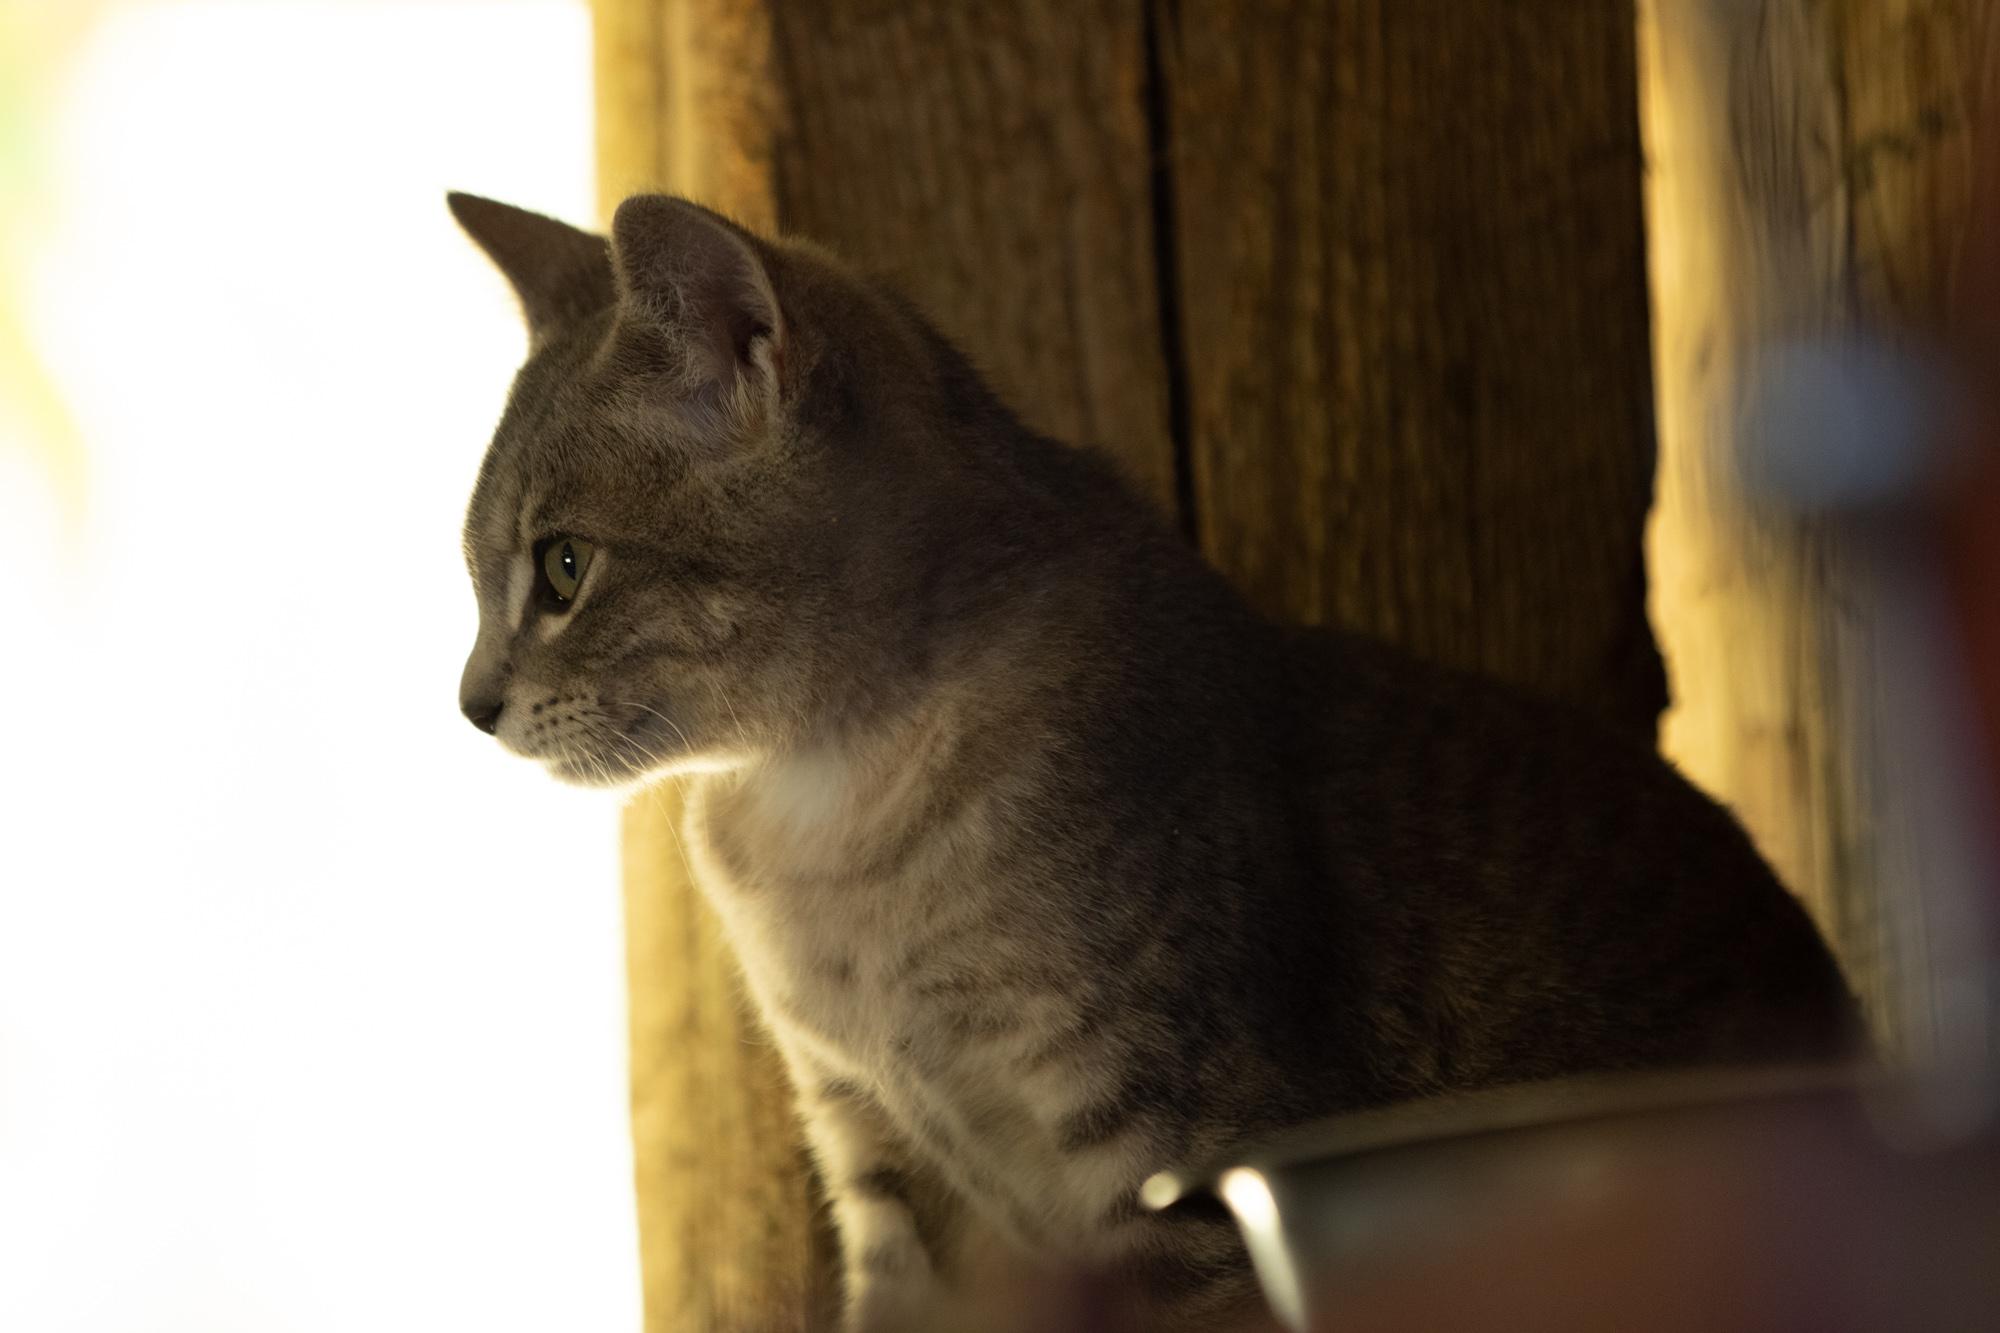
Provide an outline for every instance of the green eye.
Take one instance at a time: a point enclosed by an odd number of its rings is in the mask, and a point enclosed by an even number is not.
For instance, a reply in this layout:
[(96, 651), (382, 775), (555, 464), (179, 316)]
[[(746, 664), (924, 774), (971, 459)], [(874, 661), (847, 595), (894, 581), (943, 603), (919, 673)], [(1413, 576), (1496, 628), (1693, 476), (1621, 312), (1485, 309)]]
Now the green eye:
[(546, 592), (559, 604), (568, 603), (574, 596), (589, 564), (593, 547), (577, 538), (560, 536), (547, 539), (540, 544), (539, 559)]

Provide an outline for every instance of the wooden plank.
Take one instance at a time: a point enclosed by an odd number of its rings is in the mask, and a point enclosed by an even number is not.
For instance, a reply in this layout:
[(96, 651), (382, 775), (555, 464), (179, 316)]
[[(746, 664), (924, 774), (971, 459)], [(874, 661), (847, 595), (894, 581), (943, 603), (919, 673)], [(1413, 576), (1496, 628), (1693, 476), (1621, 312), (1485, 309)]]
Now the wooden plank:
[(1919, 1056), (1959, 1040), (1935, 986), (1951, 905), (1939, 838), (1912, 798), (1926, 779), (1895, 721), (1927, 687), (1906, 670), (1911, 624), (1904, 591), (1884, 584), (1880, 562), (1836, 516), (1797, 512), (1743, 486), (1743, 462), (1763, 434), (1748, 411), (1787, 344), (1853, 335), (1923, 339), (1944, 327), (1971, 197), (1974, 123), (1994, 67), (1996, 5), (1990, 0), (1648, 0), (1641, 6), (1661, 445), (1658, 509), (1649, 538), (1657, 625), (1674, 674), (1676, 705), (1664, 724), (1663, 746), (1687, 773), (1736, 808), (1769, 858), (1830, 930), (1881, 1036), (1894, 1048)]
[(1171, 508), (1174, 471), (1153, 242), (1142, 7), (1138, 0), (991, 0), (978, 4), (900, 5), (850, 3), (772, 7), (786, 115), (775, 151), (781, 224), (826, 241), (847, 257), (888, 275), (931, 312), (1032, 425), (1058, 438), (1111, 451), (1140, 486)]
[(632, 1053), (632, 1125), (647, 1329), (774, 1333), (836, 1328), (835, 1246), (805, 1158), (786, 1074), (743, 989), (734, 959), (713, 915), (689, 884), (679, 844), (679, 788), (661, 784), (631, 803), (625, 817), (625, 900)]
[(1663, 679), (1644, 616), (1640, 539), (1654, 458), (1631, 6), (1608, 0), (1557, 5), (1501, 0), (1347, 0), (1336, 5), (1170, 5), (1165, 57), (1196, 508), (1203, 549), (1268, 612), (1287, 619), (1364, 627), (1442, 661), (1486, 670), (1581, 700), (1648, 736), (1664, 700)]
[[(707, 0), (596, 0), (600, 173), (604, 215), (626, 194), (661, 189), (689, 195), (758, 228), (803, 232), (900, 281), (989, 372), (1031, 423), (1063, 438), (1109, 449), (1143, 488), (1172, 504), (1174, 463), (1156, 310), (1139, 5), (1020, 0), (979, 6), (773, 5)], [(677, 850), (678, 792), (662, 786), (627, 809), (625, 835), (635, 1152), (648, 1330), (789, 1330), (833, 1328), (832, 1242), (815, 1207), (782, 1072), (748, 1011), (726, 947)]]
[[(838, 1327), (834, 1242), (816, 1196), (783, 1065), (754, 1015), (720, 926), (691, 882), (679, 845), (680, 789), (662, 783), (629, 804), (624, 819), (625, 895), (635, 1178), (647, 1333), (789, 1333)], [(718, 0), (596, 0), (595, 14), (600, 210), (605, 219), (626, 195), (661, 189), (693, 196), (761, 229), (776, 224), (777, 202), (770, 154), (776, 120), (766, 96), (771, 75), (769, 29), (761, 9)]]

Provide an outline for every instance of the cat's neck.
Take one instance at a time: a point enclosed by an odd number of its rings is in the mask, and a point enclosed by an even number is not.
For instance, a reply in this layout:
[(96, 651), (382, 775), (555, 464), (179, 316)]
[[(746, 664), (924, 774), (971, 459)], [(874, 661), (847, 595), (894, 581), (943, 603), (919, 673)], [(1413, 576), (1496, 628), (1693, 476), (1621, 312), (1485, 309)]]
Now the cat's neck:
[(1015, 786), (1023, 773), (1044, 760), (1032, 711), (995, 681), (962, 676), (938, 683), (895, 712), (809, 742), (766, 751), (730, 772), (700, 779), (706, 819), (722, 824), (747, 854), (778, 868), (786, 864), (824, 868), (876, 866), (915, 837), (930, 837), (955, 821), (967, 821), (995, 795)]

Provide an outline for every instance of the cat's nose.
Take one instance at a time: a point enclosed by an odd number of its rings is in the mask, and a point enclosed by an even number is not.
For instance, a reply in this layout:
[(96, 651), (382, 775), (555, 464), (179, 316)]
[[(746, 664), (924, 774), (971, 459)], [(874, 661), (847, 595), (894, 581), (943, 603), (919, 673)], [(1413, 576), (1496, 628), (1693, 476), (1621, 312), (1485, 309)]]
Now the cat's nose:
[(487, 632), (482, 619), (482, 632), (466, 662), (459, 684), (458, 693), (462, 712), (478, 729), (490, 735), (496, 734), (503, 706), (509, 674), (503, 652)]
[(461, 701), (462, 711), (475, 727), (490, 735), (495, 735), (502, 710), (502, 701), (498, 699), (478, 698), (468, 698)]

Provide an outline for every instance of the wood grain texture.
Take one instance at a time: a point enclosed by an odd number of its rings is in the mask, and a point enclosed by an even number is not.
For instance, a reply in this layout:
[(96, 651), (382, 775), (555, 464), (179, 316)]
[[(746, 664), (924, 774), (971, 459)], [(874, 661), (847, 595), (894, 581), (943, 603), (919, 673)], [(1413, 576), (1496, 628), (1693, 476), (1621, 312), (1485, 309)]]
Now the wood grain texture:
[(1174, 463), (1158, 307), (1144, 92), (1144, 46), (1140, 0), (987, 0), (978, 4), (835, 3), (771, 7), (786, 114), (776, 149), (780, 222), (891, 278), (942, 323), (1032, 426), (1066, 441), (1105, 448), (1136, 482), (1168, 508), (1174, 503)]
[(1885, 581), (1884, 551), (1860, 543), (1837, 515), (1798, 513), (1743, 485), (1744, 465), (1761, 438), (1750, 408), (1788, 344), (1856, 335), (1923, 342), (1944, 328), (1971, 201), (1974, 127), (1994, 70), (1997, 6), (1990, 0), (1647, 0), (1642, 13), (1661, 452), (1657, 510), (1649, 536), (1656, 622), (1672, 669), (1676, 703), (1663, 728), (1663, 748), (1697, 781), (1732, 804), (1774, 864), (1830, 931), (1879, 1033), (1891, 1047), (1919, 1057), (1957, 1040), (1936, 988), (1940, 950), (1951, 947), (1940, 840), (1912, 799), (1928, 776), (1899, 724), (1927, 689), (1904, 652), (1916, 627), (1905, 589)]
[(1446, 663), (1479, 668), (1583, 701), (1649, 736), (1665, 696), (1645, 613), (1640, 544), (1654, 457), (1631, 6), (1610, 0), (1541, 5), (1505, 0), (1345, 0), (1341, 4), (1181, 5), (1167, 31), (1166, 62), (1196, 504), (1203, 547), (1267, 612), (1287, 619), (1363, 627)]

